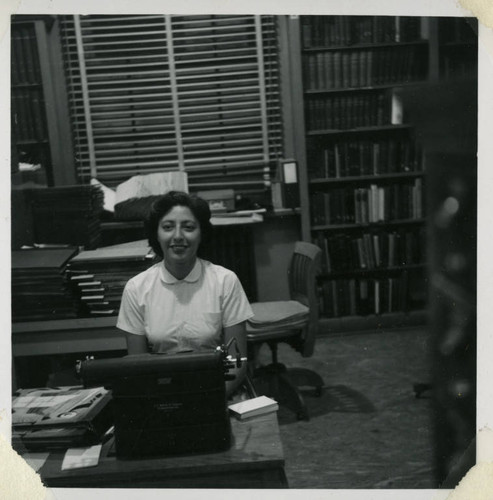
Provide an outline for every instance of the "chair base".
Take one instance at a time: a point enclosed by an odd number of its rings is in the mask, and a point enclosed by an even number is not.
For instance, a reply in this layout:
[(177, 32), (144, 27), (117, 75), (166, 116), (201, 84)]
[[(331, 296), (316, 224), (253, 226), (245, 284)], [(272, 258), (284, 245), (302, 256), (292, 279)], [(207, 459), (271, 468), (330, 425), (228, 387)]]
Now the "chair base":
[(273, 398), (281, 405), (288, 408), (295, 413), (298, 420), (309, 420), (309, 416), (305, 401), (298, 388), (304, 386), (314, 387), (316, 396), (321, 396), (324, 383), (320, 376), (314, 372), (303, 368), (290, 368), (288, 372), (284, 364), (279, 363), (273, 363), (256, 369), (253, 374), (253, 382), (258, 393), (266, 395)]

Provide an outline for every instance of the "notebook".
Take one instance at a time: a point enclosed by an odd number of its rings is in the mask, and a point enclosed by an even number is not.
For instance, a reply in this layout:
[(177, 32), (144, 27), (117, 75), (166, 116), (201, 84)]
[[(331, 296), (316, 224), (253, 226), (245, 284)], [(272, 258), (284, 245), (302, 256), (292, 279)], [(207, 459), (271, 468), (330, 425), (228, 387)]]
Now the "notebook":
[(230, 412), (237, 418), (241, 420), (270, 413), (277, 411), (279, 407), (277, 402), (274, 400), (265, 396), (260, 396), (255, 398), (243, 401), (230, 405), (229, 408)]

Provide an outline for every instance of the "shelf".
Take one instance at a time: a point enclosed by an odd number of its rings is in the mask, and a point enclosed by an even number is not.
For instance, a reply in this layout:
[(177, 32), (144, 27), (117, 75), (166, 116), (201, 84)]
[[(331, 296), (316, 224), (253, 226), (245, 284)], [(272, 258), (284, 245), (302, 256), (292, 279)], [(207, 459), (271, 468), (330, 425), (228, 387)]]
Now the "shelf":
[(417, 41), (401, 42), (397, 42), (367, 43), (347, 45), (337, 45), (318, 47), (303, 48), (301, 53), (313, 53), (331, 51), (347, 50), (364, 49), (373, 49), (394, 47), (417, 46), (428, 46), (428, 40), (415, 40)]
[(423, 326), (427, 324), (428, 316), (427, 310), (422, 309), (409, 312), (401, 312), (385, 313), (381, 315), (356, 316), (328, 317), (323, 316), (319, 318), (318, 329), (319, 335), (351, 335), (352, 332), (358, 332), (367, 330), (374, 333), (377, 333), (390, 328), (403, 328), (417, 326)]
[(411, 128), (411, 125), (407, 124), (397, 125), (390, 125), (371, 126), (365, 127), (361, 127), (350, 129), (341, 129), (319, 130), (307, 131), (306, 135), (309, 136), (332, 135), (353, 134), (366, 133), (378, 132), (393, 131), (403, 130)]
[(359, 176), (352, 176), (333, 178), (317, 178), (309, 180), (309, 184), (312, 186), (323, 185), (323, 186), (335, 184), (347, 184), (356, 183), (360, 184), (369, 183), (376, 183), (380, 181), (395, 181), (418, 178), (425, 176), (423, 171), (415, 172), (400, 172), (388, 174), (367, 175)]
[(305, 90), (304, 93), (306, 95), (317, 95), (331, 93), (344, 93), (348, 92), (369, 91), (374, 91), (398, 87), (407, 87), (417, 85), (422, 85), (427, 83), (427, 80), (418, 79), (416, 80), (401, 82), (391, 82), (383, 84), (379, 84), (375, 85), (358, 87), (348, 87), (342, 88), (342, 87), (326, 89), (313, 89)]
[(12, 89), (19, 88), (38, 88), (42, 86), (42, 83), (40, 82), (20, 82), (18, 83), (13, 83), (11, 87)]
[(338, 271), (324, 272), (319, 274), (318, 278), (323, 280), (340, 278), (354, 276), (354, 277), (361, 276), (367, 277), (372, 275), (385, 274), (398, 273), (413, 270), (424, 269), (426, 266), (426, 264), (422, 263), (420, 264), (413, 264), (398, 266), (388, 267), (384, 267), (369, 269), (357, 269), (342, 271)]
[(477, 77), (477, 73), (473, 74), (463, 75), (454, 75), (448, 76), (442, 73), (439, 78), (439, 81), (441, 84), (462, 86), (465, 85), (474, 85), (477, 89), (477, 84), (478, 80)]
[(419, 225), (425, 222), (424, 217), (419, 219), (407, 219), (391, 221), (382, 221), (373, 223), (363, 224), (349, 223), (345, 224), (323, 225), (313, 225), (311, 228), (312, 231), (340, 231), (351, 230), (374, 229), (389, 227), (393, 226), (412, 225)]
[(37, 145), (45, 145), (49, 144), (49, 141), (46, 139), (40, 140), (36, 140), (32, 139), (34, 140), (26, 140), (16, 141), (16, 145), (18, 146)]
[(443, 42), (439, 44), (439, 49), (458, 48), (477, 49), (477, 39), (473, 40), (467, 41), (455, 41)]

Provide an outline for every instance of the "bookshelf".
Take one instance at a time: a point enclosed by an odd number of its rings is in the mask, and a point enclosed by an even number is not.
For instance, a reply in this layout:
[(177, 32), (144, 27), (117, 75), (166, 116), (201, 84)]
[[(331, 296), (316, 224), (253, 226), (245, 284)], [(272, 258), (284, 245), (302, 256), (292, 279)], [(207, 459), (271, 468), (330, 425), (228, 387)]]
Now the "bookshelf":
[(422, 19), (413, 17), (339, 16), (301, 16), (299, 20), (299, 47), (303, 102), (306, 185), (300, 188), (308, 214), (302, 221), (304, 237), (319, 245), (323, 252), (322, 267), (319, 279), (320, 317), (330, 319), (410, 312), (425, 307), (425, 253), (424, 170), (421, 151), (412, 126), (404, 121), (399, 88), (425, 82), (428, 78), (429, 40), (422, 35)]
[(32, 15), (12, 16), (11, 35), (11, 170), (13, 185), (23, 185), (27, 180), (42, 185), (66, 185), (75, 183), (73, 171), (73, 152), (70, 133), (70, 124), (66, 96), (66, 91), (59, 43), (58, 22), (54, 16)]
[(45, 169), (51, 162), (46, 117), (45, 104), (34, 22), (28, 23), (14, 23), (12, 29), (11, 60), (12, 58), (11, 73), (12, 130), (18, 163), (13, 161), (12, 169), (15, 173), (19, 168), (18, 162), (32, 165), (40, 165), (41, 169)]
[(473, 18), (438, 18), (437, 22), (438, 28), (438, 37), (439, 77), (443, 80), (455, 80), (468, 79), (475, 76), (477, 72), (477, 51), (478, 47), (477, 28), (477, 20)]

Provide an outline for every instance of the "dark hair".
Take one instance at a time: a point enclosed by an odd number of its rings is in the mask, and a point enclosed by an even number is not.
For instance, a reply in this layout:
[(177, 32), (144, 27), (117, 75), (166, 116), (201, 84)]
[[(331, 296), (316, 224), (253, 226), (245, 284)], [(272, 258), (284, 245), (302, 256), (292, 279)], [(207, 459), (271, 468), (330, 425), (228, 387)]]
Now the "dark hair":
[(155, 201), (150, 209), (147, 225), (148, 238), (149, 244), (158, 256), (163, 257), (163, 253), (157, 238), (158, 225), (164, 215), (168, 213), (174, 206), (181, 206), (188, 207), (199, 223), (201, 234), (201, 246), (208, 240), (212, 232), (212, 226), (210, 222), (211, 212), (208, 203), (201, 198), (179, 191), (170, 191)]

